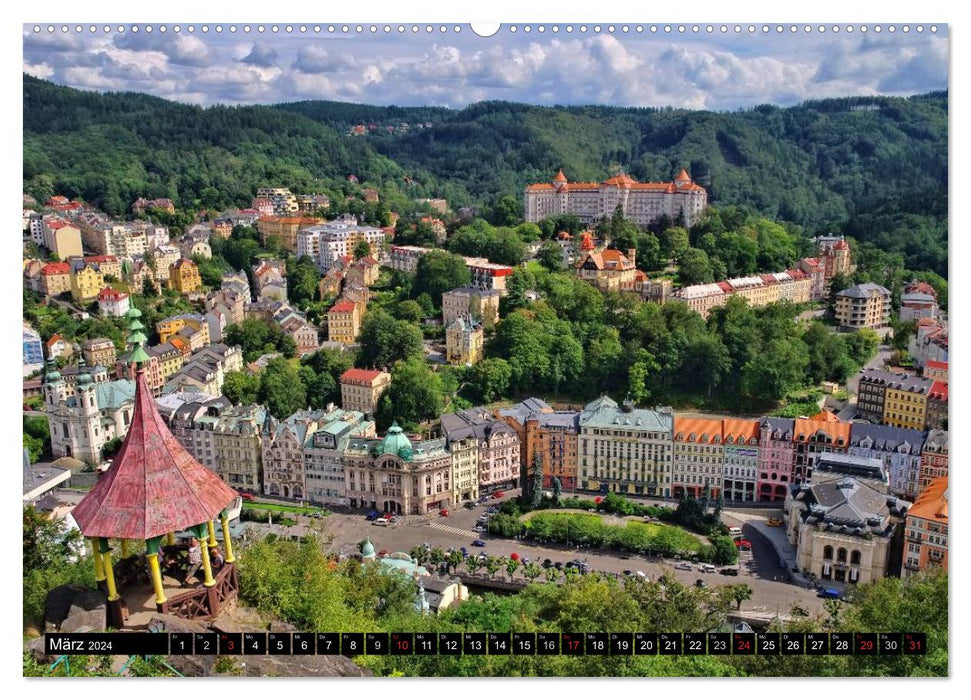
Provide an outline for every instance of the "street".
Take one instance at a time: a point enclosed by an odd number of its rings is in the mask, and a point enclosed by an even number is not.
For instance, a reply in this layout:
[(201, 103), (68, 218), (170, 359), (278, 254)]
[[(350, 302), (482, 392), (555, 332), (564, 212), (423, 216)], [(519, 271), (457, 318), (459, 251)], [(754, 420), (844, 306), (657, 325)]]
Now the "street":
[[(587, 549), (570, 548), (550, 544), (539, 546), (473, 531), (475, 522), (488, 506), (500, 501), (493, 500), (473, 510), (462, 508), (452, 511), (448, 517), (402, 516), (394, 527), (376, 526), (366, 520), (363, 513), (334, 513), (319, 522), (334, 536), (330, 551), (349, 555), (357, 552), (359, 543), (368, 537), (377, 550), (409, 552), (412, 548), (424, 544), (445, 549), (466, 547), (469, 552), (480, 552), (505, 558), (514, 552), (539, 564), (545, 559), (565, 563), (574, 559), (586, 561), (591, 570), (620, 574), (626, 569), (643, 572), (652, 579), (666, 573), (691, 586), (700, 578), (709, 586), (743, 583), (750, 585), (754, 591), (752, 599), (743, 603), (741, 611), (766, 615), (787, 614), (795, 603), (811, 613), (823, 612), (823, 606), (813, 590), (786, 582), (786, 569), (779, 565), (779, 559), (770, 543), (752, 527), (738, 521), (725, 520), (728, 525), (742, 525), (744, 534), (753, 544), (753, 551), (741, 555), (738, 577), (701, 572), (695, 563), (692, 572), (674, 569), (675, 561)], [(777, 516), (780, 512), (759, 509), (757, 517)], [(471, 543), (476, 537), (487, 542), (484, 548), (473, 547)], [(513, 497), (518, 492), (507, 492), (506, 499)]]

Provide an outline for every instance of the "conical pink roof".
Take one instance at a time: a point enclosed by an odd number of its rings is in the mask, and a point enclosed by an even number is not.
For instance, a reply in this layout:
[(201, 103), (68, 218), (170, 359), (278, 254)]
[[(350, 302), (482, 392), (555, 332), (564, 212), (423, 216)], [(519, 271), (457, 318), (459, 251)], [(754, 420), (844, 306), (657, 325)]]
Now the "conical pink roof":
[(136, 372), (134, 415), (125, 440), (111, 467), (73, 510), (72, 514), (85, 537), (98, 537), (143, 540), (198, 525), (213, 519), (237, 497), (237, 492), (223, 483), (218, 476), (198, 463), (169, 431), (155, 405), (151, 392), (147, 387), (143, 368)]

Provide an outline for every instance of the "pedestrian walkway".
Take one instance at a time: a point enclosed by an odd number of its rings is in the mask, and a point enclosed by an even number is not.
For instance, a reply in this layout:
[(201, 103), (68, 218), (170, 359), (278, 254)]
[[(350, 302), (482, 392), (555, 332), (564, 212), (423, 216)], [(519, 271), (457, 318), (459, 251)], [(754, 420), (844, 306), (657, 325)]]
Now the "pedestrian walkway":
[(473, 531), (439, 523), (430, 523), (429, 527), (458, 535), (475, 539), (481, 535)]
[(767, 539), (774, 549), (779, 559), (779, 563), (786, 568), (795, 583), (809, 587), (810, 583), (802, 573), (792, 569), (797, 566), (796, 551), (786, 538), (786, 531), (784, 527), (770, 527), (765, 523), (764, 516), (727, 510), (722, 514), (742, 522), (746, 525), (750, 526)]

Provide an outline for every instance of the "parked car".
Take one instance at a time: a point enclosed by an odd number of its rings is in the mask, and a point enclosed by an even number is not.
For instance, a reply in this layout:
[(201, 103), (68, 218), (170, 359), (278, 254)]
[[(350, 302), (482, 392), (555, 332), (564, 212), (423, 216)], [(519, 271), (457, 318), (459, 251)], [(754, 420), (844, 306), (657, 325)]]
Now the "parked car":
[(380, 517), (373, 520), (372, 525), (382, 526), (386, 527), (390, 524), (390, 520), (384, 517)]
[(472, 546), (479, 547), (485, 547), (486, 545), (485, 541), (480, 539), (476, 539), (471, 542)]
[(733, 567), (726, 567), (719, 570), (719, 574), (730, 576), (738, 576), (739, 572), (737, 568)]
[(841, 599), (841, 594), (839, 590), (834, 588), (820, 588), (818, 591), (818, 597), (822, 598), (831, 599)]
[(626, 576), (631, 576), (633, 575), (633, 571), (629, 569), (625, 569), (622, 573)]
[(775, 517), (767, 518), (766, 524), (771, 527), (778, 527), (783, 525), (783, 521), (779, 518)]
[(484, 503), (490, 500), (491, 496), (487, 495), (483, 495), (482, 497), (481, 495), (477, 502), (480, 504)]
[(637, 572), (636, 570), (636, 575), (638, 578), (646, 580), (648, 578), (646, 574), (642, 571), (638, 570)]
[(243, 500), (251, 502), (256, 500), (256, 496), (254, 494), (245, 492), (240, 492), (240, 496)]
[(370, 510), (366, 516), (366, 520), (370, 521), (374, 521), (375, 520), (379, 517), (379, 513), (375, 510)]
[(751, 549), (752, 545), (750, 541), (742, 539), (735, 542), (736, 546), (740, 549)]
[(498, 512), (499, 510), (498, 506), (493, 505), (486, 509), (486, 513), (490, 514), (494, 514)]
[(501, 499), (505, 496), (504, 492), (500, 491), (498, 491), (493, 494), (493, 498), (496, 499)]
[(693, 569), (692, 565), (687, 562), (679, 562), (674, 568), (679, 570), (692, 571)]
[(737, 527), (730, 527), (729, 530), (729, 534), (734, 537), (736, 538), (741, 536), (742, 532), (741, 528)]
[(700, 568), (702, 572), (707, 573), (716, 573), (716, 566), (709, 564), (703, 564)]
[(447, 517), (449, 516), (449, 512), (447, 508), (444, 508), (440, 510), (439, 515), (442, 517)]

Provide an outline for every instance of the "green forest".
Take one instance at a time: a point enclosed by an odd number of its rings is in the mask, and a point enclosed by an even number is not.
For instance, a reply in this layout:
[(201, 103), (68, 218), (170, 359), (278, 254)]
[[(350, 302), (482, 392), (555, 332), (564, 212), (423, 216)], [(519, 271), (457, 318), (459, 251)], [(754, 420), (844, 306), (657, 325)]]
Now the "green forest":
[[(349, 193), (348, 175), (380, 190), (383, 200), (403, 212), (415, 197), (446, 197), (453, 208), (474, 204), (489, 212), (505, 195), (519, 198), (526, 183), (546, 181), (562, 166), (571, 180), (601, 180), (622, 169), (640, 180), (668, 180), (682, 165), (708, 190), (710, 204), (744, 206), (767, 218), (800, 226), (809, 234), (836, 232), (904, 256), (906, 267), (947, 275), (948, 97), (943, 91), (908, 98), (858, 97), (814, 101), (784, 108), (767, 105), (726, 113), (664, 108), (546, 107), (487, 101), (463, 109), (378, 107), (327, 102), (306, 102), (269, 106), (200, 108), (133, 93), (98, 94), (62, 87), (24, 75), (24, 189), (39, 199), (54, 192), (84, 199), (118, 216), (138, 197), (170, 197), (184, 210), (246, 205), (258, 187), (269, 183), (334, 195)], [(391, 134), (379, 129), (364, 136), (347, 136), (347, 128), (355, 123), (430, 122), (432, 127)]]

